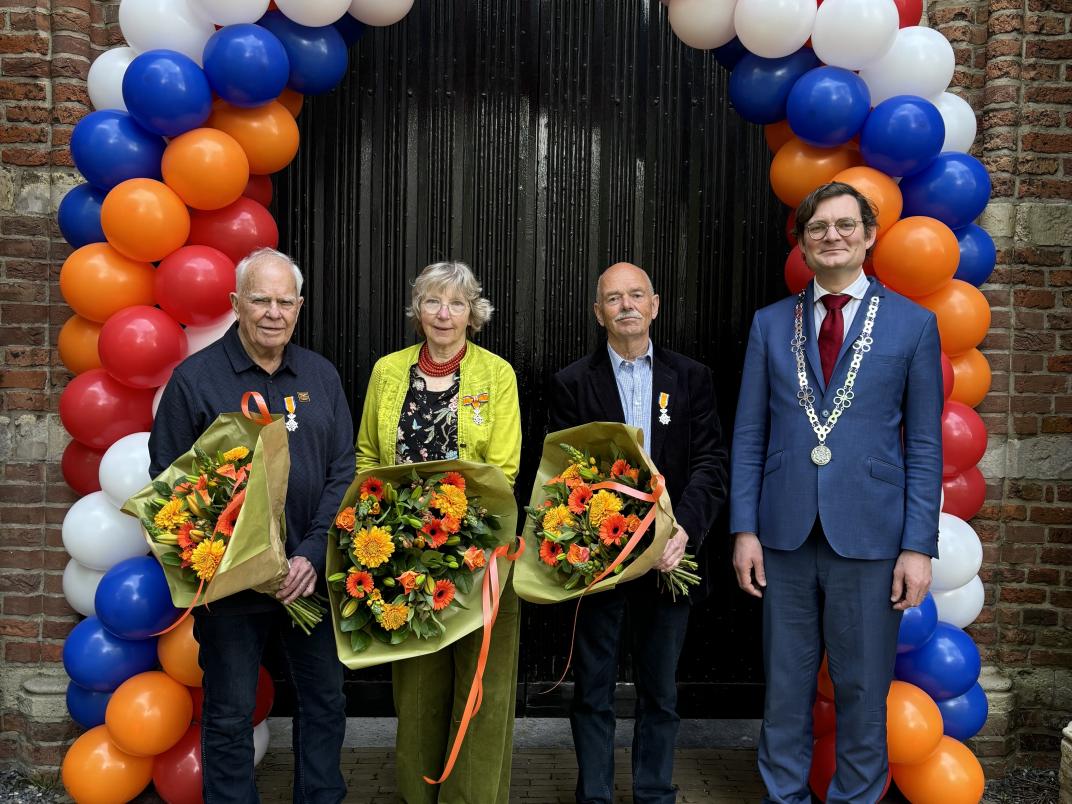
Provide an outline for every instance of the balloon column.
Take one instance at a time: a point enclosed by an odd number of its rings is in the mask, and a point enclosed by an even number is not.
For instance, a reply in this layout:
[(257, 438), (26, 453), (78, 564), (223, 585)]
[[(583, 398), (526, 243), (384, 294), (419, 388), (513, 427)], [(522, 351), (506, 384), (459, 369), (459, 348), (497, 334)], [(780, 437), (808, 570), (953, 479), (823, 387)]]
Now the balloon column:
[[(769, 178), (774, 192), (790, 209), (821, 184), (837, 180), (854, 186), (872, 202), (879, 220), (878, 240), (866, 269), (886, 285), (936, 313), (942, 345), (946, 404), (943, 414), (944, 500), (940, 523), (940, 558), (933, 561), (933, 595), (903, 617), (895, 681), (888, 696), (888, 740), (893, 779), (910, 802), (977, 802), (983, 794), (983, 775), (977, 759), (959, 742), (976, 734), (987, 718), (987, 700), (978, 682), (980, 652), (962, 629), (975, 620), (983, 605), (981, 542), (968, 523), (985, 501), (985, 483), (977, 466), (988, 444), (985, 426), (973, 407), (983, 400), (991, 383), (989, 364), (978, 348), (990, 324), (989, 305), (979, 289), (995, 267), (996, 251), (991, 237), (973, 222), (985, 208), (992, 188), (985, 167), (967, 152), (976, 136), (976, 116), (968, 104), (947, 90), (955, 68), (952, 46), (938, 31), (918, 25), (923, 10), (920, 0), (669, 0), (668, 20), (675, 33), (688, 46), (709, 50), (730, 71), (729, 98), (743, 119), (763, 125), (773, 155)], [(832, 686), (820, 673), (812, 788), (822, 799), (833, 771)], [(784, 270), (789, 291), (797, 294), (813, 276), (792, 236)]]
[[(360, 39), (366, 27), (398, 23), (411, 8), (410, 0), (153, 0), (121, 0), (118, 19), (127, 44), (102, 53), (89, 69), (88, 92), (95, 109), (75, 126), (70, 145), (73, 161), (86, 180), (63, 197), (57, 214), (61, 231), (73, 250), (60, 271), (60, 290), (74, 313), (61, 329), (58, 355), (74, 376), (60, 397), (60, 418), (72, 439), (61, 460), (64, 479), (82, 497), (66, 512), (62, 539), (71, 559), (63, 574), (63, 591), (71, 607), (88, 618), (73, 629), (64, 646), (64, 665), (71, 678), (67, 699), (71, 717), (88, 729), (69, 750), (62, 769), (65, 786), (76, 802), (131, 800), (152, 780), (167, 802), (200, 802), (200, 740), (197, 695), (201, 681), (191, 620), (157, 638), (178, 617), (159, 566), (149, 556), (138, 522), (120, 513), (119, 506), (149, 481), (148, 433), (164, 386), (178, 362), (218, 339), (233, 322), (229, 300), (236, 262), (257, 248), (278, 244), (278, 230), (271, 212), (272, 174), (287, 166), (298, 149), (297, 117), (305, 94), (330, 92), (347, 73), (348, 48)], [(266, 751), (272, 681), (262, 672), (255, 735), (259, 755)]]

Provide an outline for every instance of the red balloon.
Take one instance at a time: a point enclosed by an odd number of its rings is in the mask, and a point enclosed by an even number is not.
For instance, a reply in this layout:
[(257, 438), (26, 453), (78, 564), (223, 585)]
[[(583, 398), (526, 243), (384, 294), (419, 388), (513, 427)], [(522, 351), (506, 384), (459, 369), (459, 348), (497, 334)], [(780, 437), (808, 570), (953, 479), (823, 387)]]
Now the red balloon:
[(103, 451), (90, 448), (77, 441), (71, 441), (65, 449), (61, 461), (61, 469), (65, 482), (77, 493), (83, 496), (102, 489), (99, 480), (99, 465), (103, 456)]
[(152, 775), (154, 785), (159, 796), (168, 804), (202, 804), (202, 762), (200, 725), (192, 722), (181, 739), (169, 749), (154, 757)]
[(796, 220), (796, 210), (790, 210), (786, 222), (785, 231), (787, 240), (791, 246), (796, 246), (797, 240), (794, 232)]
[(984, 477), (976, 465), (961, 473), (950, 477), (943, 478), (944, 503), (942, 510), (965, 521), (972, 519), (978, 512), (984, 503), (986, 496), (986, 489)]
[(179, 324), (160, 309), (143, 305), (135, 305), (115, 313), (103, 325), (98, 343), (98, 349), (104, 368), (119, 381), (135, 388), (154, 389), (164, 384), (186, 353), (187, 338)]
[(800, 248), (794, 247), (790, 252), (785, 262), (784, 275), (786, 285), (790, 293), (795, 295), (801, 292), (814, 277), (814, 272), (805, 264), (803, 253)]
[(159, 264), (154, 276), (154, 293), (164, 311), (181, 323), (196, 326), (203, 326), (217, 320), (231, 308), (229, 294), (235, 290), (235, 266), (231, 259), (218, 249), (207, 246), (186, 246), (173, 252)]
[(259, 670), (256, 694), (256, 702), (253, 717), (253, 725), (257, 725), (269, 716), (274, 700), (274, 684), (267, 670), (262, 665)]
[(836, 723), (836, 709), (833, 701), (818, 694), (812, 709), (813, 727), (813, 737), (817, 739), (834, 732)]
[(254, 200), (266, 207), (270, 206), (273, 196), (273, 186), (270, 175), (258, 174), (251, 174), (245, 189), (242, 194), (244, 196)]
[(104, 369), (93, 369), (74, 377), (63, 391), (59, 401), (59, 411), (62, 424), (73, 438), (87, 446), (103, 451), (120, 438), (131, 433), (149, 431), (152, 426), (152, 401), (155, 392), (151, 389), (138, 389), (127, 386), (115, 379)]
[(945, 400), (949, 400), (953, 390), (955, 377), (952, 363), (948, 356), (943, 352), (941, 352), (941, 364), (943, 383), (943, 392)]
[(253, 251), (263, 247), (275, 248), (278, 244), (278, 229), (274, 218), (264, 206), (249, 198), (243, 196), (232, 204), (219, 210), (205, 211), (191, 210), (191, 229), (187, 245), (199, 245), (210, 246), (222, 252), (235, 263)]
[(202, 718), (204, 692), (202, 687), (188, 687), (191, 694), (193, 705), (192, 721), (196, 723), (200, 723)]
[(894, 0), (899, 16), (899, 27), (902, 28), (919, 25), (922, 15), (922, 0)]
[[(820, 800), (825, 801), (828, 789), (831, 782), (836, 768), (836, 736), (833, 731), (816, 740), (813, 746), (812, 763), (809, 775), (809, 785), (814, 793)], [(888, 771), (886, 781), (879, 798), (884, 798), (889, 789), (892, 779), (892, 774)]]
[(949, 477), (962, 473), (973, 467), (983, 458), (987, 445), (987, 431), (981, 418), (973, 409), (959, 402), (951, 400), (946, 402), (941, 419), (943, 448), (943, 476)]

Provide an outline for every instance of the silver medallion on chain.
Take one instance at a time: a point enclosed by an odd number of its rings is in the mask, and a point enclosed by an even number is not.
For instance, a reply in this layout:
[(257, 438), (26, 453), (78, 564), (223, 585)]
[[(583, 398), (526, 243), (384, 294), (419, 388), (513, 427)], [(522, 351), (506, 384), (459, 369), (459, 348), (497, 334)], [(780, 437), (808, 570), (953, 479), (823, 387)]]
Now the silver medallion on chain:
[(854, 397), (853, 388), (864, 354), (870, 350), (873, 342), (871, 335), (880, 300), (876, 293), (870, 300), (861, 334), (852, 344), (853, 357), (843, 385), (835, 393), (835, 403), (825, 424), (820, 423), (814, 407), (815, 395), (808, 382), (805, 362), (804, 347), (806, 340), (803, 330), (803, 321), (805, 293), (801, 291), (795, 310), (794, 337), (791, 341), (791, 350), (795, 357), (799, 386), (798, 403), (804, 410), (819, 443), (811, 450), (810, 457), (815, 466), (824, 466), (832, 460), (832, 452), (825, 442), (843, 411), (851, 406)]

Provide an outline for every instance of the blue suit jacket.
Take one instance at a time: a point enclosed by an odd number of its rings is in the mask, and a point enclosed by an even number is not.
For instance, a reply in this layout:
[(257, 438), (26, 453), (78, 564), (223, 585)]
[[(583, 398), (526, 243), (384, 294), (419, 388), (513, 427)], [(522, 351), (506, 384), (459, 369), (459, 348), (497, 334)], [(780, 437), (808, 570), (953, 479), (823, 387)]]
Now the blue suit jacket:
[(797, 296), (791, 297), (757, 311), (752, 323), (734, 429), (731, 472), (730, 527), (732, 532), (756, 532), (765, 547), (793, 551), (806, 540), (818, 516), (832, 549), (844, 557), (860, 559), (890, 559), (906, 549), (936, 556), (942, 468), (941, 419), (943, 400), (939, 338), (935, 315), (873, 280), (853, 320), (834, 369), (829, 388), (823, 379), (812, 312), (813, 284), (807, 286), (804, 313), (806, 366), (819, 420), (834, 407), (834, 393), (843, 383), (853, 356), (851, 345), (861, 333), (871, 295), (882, 297), (872, 333), (873, 344), (860, 365), (851, 406), (844, 410), (826, 442), (833, 455), (829, 465), (814, 466), (809, 454), (818, 441), (797, 398), (798, 386), (795, 358), (790, 349)]

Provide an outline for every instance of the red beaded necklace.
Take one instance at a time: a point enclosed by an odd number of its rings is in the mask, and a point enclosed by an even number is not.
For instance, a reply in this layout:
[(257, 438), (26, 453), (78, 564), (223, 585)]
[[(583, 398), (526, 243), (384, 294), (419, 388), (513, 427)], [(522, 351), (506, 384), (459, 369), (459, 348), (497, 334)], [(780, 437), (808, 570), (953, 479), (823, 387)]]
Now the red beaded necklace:
[(457, 369), (466, 353), (467, 343), (450, 359), (442, 363), (436, 362), (431, 356), (426, 342), (421, 348), (418, 359), (418, 367), (423, 374), (430, 377), (441, 377), (452, 375)]

